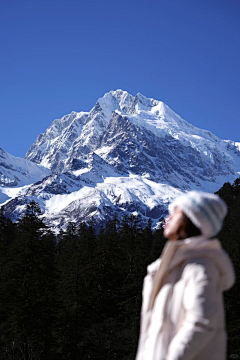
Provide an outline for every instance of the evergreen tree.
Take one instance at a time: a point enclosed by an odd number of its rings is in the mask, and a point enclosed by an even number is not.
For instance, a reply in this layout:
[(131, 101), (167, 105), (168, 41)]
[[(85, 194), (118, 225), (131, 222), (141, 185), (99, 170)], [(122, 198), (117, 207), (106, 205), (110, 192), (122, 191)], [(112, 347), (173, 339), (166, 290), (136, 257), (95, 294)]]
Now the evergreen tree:
[(233, 263), (236, 276), (236, 283), (230, 290), (224, 293), (224, 297), (226, 313), (226, 319), (228, 338), (228, 355), (240, 353), (239, 335), (240, 331), (240, 302), (239, 298), (240, 290), (240, 231), (239, 223), (240, 203), (240, 177), (231, 185), (230, 183), (225, 183), (221, 189), (216, 193), (228, 204), (228, 213), (224, 222), (223, 228), (219, 235), (219, 238), (223, 246), (229, 255)]
[(4, 212), (4, 208), (3, 205), (0, 209), (0, 246), (3, 246), (3, 248), (7, 248), (13, 239), (14, 237), (14, 233), (15, 227), (11, 220), (10, 219), (5, 217)]
[(150, 251), (149, 262), (150, 263), (156, 260), (161, 254), (167, 240), (168, 239), (164, 238), (163, 233), (165, 224), (165, 220), (162, 216), (159, 220), (159, 225), (158, 229), (154, 231), (153, 235), (152, 246)]
[(8, 249), (7, 260), (2, 273), (2, 281), (0, 291), (1, 312), (7, 315), (5, 319), (0, 326), (0, 342), (2, 357), (3, 359), (7, 358), (28, 360), (37, 359), (46, 359), (50, 358), (50, 339), (52, 316), (52, 308), (54, 288), (53, 277), (54, 243), (54, 236), (46, 227), (39, 217), (41, 212), (38, 206), (35, 202), (31, 202), (27, 207), (26, 215), (18, 222), (15, 236)]
[(94, 301), (95, 306), (97, 323), (95, 327), (95, 347), (98, 348), (98, 356), (103, 359), (108, 359), (119, 358), (119, 352), (121, 337), (121, 331), (119, 328), (119, 319), (121, 312), (119, 304), (121, 295), (122, 287), (126, 274), (124, 270), (125, 253), (124, 253), (120, 242), (121, 240), (118, 232), (119, 222), (116, 215), (115, 215), (112, 220), (108, 221), (105, 229), (101, 229), (97, 238), (96, 259), (96, 274), (95, 278), (97, 285)]
[(121, 286), (121, 290), (119, 300), (120, 309), (119, 316), (119, 323), (120, 335), (119, 342), (121, 345), (121, 355), (119, 352), (119, 357), (125, 359), (130, 359), (134, 357), (136, 351), (137, 341), (139, 333), (139, 321), (141, 302), (141, 292), (143, 276), (146, 270), (146, 251), (145, 240), (142, 234), (142, 231), (139, 226), (139, 219), (135, 216), (131, 215), (130, 217), (125, 216), (122, 222), (122, 225), (119, 233), (120, 237), (120, 243), (122, 251), (125, 256), (124, 261), (122, 265), (124, 270), (124, 278)]
[(56, 352), (63, 360), (66, 359), (76, 360), (85, 356), (89, 356), (92, 350), (91, 344), (89, 348), (89, 343), (91, 328), (94, 323), (94, 305), (90, 300), (94, 290), (94, 273), (93, 269), (94, 265), (93, 261), (94, 257), (95, 241), (94, 225), (91, 223), (89, 228), (83, 222), (78, 231), (74, 224), (70, 223), (65, 234), (61, 234), (61, 238), (57, 246), (56, 266), (58, 277), (57, 291), (58, 307), (57, 317), (55, 323), (55, 332)]
[(11, 220), (5, 217), (4, 214), (4, 209), (2, 206), (0, 209), (0, 285), (1, 283), (1, 278), (2, 274), (7, 258), (7, 252), (10, 244), (13, 240), (14, 239), (14, 235), (15, 227)]
[[(6, 218), (4, 215), (4, 209), (5, 208), (1, 207), (0, 212), (0, 290), (4, 284), (4, 270), (7, 263), (9, 247), (10, 243), (13, 241), (14, 237), (14, 225), (11, 221), (11, 220)], [(7, 320), (7, 314), (3, 309), (3, 304), (0, 299), (0, 324)]]

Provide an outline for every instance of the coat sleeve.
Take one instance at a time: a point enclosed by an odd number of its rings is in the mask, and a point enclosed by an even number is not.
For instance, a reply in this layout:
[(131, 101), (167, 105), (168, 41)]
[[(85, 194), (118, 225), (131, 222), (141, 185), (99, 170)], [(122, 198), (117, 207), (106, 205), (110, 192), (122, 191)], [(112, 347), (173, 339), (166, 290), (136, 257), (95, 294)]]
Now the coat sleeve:
[(216, 333), (217, 324), (219, 324), (219, 316), (223, 317), (222, 304), (222, 294), (220, 288), (220, 275), (218, 270), (214, 264), (208, 259), (192, 259), (192, 261), (186, 265), (182, 275), (186, 284), (185, 290), (183, 295), (182, 304), (185, 312), (185, 316), (181, 326), (169, 344), (166, 360), (191, 360), (195, 358), (201, 350), (211, 342), (211, 340)]

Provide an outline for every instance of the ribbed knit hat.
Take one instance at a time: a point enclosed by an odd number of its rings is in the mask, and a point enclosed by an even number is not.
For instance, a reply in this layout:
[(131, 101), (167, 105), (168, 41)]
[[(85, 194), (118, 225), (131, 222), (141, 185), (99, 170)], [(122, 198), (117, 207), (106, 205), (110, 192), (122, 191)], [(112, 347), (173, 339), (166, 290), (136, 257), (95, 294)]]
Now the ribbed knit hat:
[(210, 238), (218, 234), (222, 227), (224, 219), (227, 213), (227, 205), (221, 198), (214, 194), (198, 191), (191, 191), (187, 193), (180, 196), (173, 201), (169, 206), (169, 210), (170, 214), (173, 213), (175, 207), (179, 207), (192, 222), (196, 227), (200, 229), (202, 234)]

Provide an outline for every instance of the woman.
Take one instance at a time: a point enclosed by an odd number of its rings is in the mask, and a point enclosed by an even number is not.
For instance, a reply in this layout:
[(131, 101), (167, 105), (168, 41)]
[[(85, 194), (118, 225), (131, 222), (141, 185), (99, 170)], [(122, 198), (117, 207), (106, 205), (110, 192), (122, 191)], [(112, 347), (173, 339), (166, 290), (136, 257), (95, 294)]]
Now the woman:
[(163, 235), (170, 240), (166, 244), (160, 259), (148, 266), (148, 273), (144, 280), (141, 319), (141, 327), (138, 350), (136, 360), (226, 360), (226, 338), (222, 292), (230, 288), (234, 283), (234, 271), (230, 260), (217, 239), (209, 240), (221, 230), (223, 221), (227, 212), (227, 205), (216, 195), (202, 192), (192, 191), (177, 198), (169, 207), (170, 214)]

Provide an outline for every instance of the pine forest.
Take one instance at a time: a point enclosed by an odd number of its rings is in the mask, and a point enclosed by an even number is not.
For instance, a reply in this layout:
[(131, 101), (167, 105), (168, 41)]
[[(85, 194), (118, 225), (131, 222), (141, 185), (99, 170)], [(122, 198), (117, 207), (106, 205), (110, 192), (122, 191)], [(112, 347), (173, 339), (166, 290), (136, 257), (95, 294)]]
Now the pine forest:
[[(82, 223), (79, 228), (70, 222), (66, 231), (55, 236), (51, 230), (44, 225), (38, 205), (33, 201), (27, 205), (26, 214), (16, 223), (12, 223), (4, 214), (4, 207), (0, 212), (0, 360), (81, 360), (85, 359), (106, 360), (134, 360), (138, 341), (142, 285), (147, 265), (159, 257), (166, 241), (163, 235), (164, 218), (159, 219), (159, 228), (153, 232), (151, 219), (145, 229), (141, 228), (137, 217), (127, 216), (120, 221), (116, 216), (97, 231), (93, 221), (88, 224)], [(240, 230), (239, 226), (240, 200), (240, 178), (232, 184), (225, 183), (218, 193), (227, 203), (229, 210), (224, 226), (219, 236), (223, 246), (230, 256), (234, 265), (237, 281), (233, 288), (224, 294), (228, 340), (228, 355), (240, 353), (239, 335), (240, 329), (240, 261)]]

